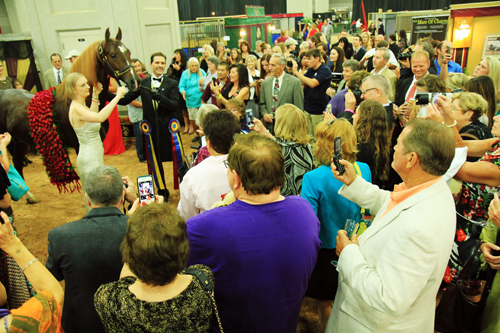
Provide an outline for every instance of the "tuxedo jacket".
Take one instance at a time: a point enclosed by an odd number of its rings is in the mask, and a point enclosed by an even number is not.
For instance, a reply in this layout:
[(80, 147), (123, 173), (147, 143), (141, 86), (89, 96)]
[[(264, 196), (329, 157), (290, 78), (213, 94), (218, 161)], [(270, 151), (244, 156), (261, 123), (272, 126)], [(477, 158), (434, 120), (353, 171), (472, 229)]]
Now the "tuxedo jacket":
[(174, 115), (179, 108), (179, 94), (178, 82), (164, 75), (161, 83), (157, 90), (162, 95), (157, 107), (155, 107), (156, 102), (151, 97), (151, 83), (152, 77), (147, 77), (140, 82), (140, 88), (136, 91), (130, 91), (120, 100), (118, 104), (123, 105), (127, 105), (141, 95), (143, 105), (143, 118), (148, 121), (151, 127), (151, 137), (157, 158), (160, 152), (162, 161), (172, 161), (172, 143), (171, 134), (169, 130), (169, 124)]
[(401, 202), (384, 215), (391, 200), (391, 192), (382, 190), (359, 177), (349, 186), (343, 186), (338, 193), (368, 210), (376, 216), (372, 224), (358, 239), (359, 245), (350, 244), (343, 249), (338, 261), (339, 282), (332, 315), (329, 319), (326, 332), (394, 332), (409, 333), (434, 332), (434, 321), (436, 296), (447, 266), (454, 240), (456, 221), (454, 201), (450, 190), (445, 181), (441, 178), (435, 183)]
[[(292, 104), (298, 107), (299, 109), (304, 110), (304, 95), (301, 80), (291, 75), (285, 73), (283, 79), (279, 92), (277, 102), (276, 109), (286, 103)], [(274, 77), (269, 77), (262, 82), (261, 89), (259, 106), (261, 115), (269, 114), (272, 112), (273, 102), (272, 96), (274, 87), (273, 82)]]
[[(45, 71), (44, 75), (43, 75), (45, 87), (45, 89), (49, 89), (51, 87), (57, 87), (58, 85), (53, 71), (53, 67), (52, 66), (49, 70)], [(63, 75), (62, 76), (61, 81), (64, 80), (67, 75), (69, 70), (65, 67), (63, 65), (62, 70)]]

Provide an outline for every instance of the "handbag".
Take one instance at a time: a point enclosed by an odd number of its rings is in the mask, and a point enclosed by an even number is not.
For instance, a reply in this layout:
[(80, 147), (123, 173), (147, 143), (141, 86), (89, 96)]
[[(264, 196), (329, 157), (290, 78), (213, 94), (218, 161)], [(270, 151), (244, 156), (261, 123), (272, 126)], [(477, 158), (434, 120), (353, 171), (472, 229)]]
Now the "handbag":
[(13, 200), (16, 201), (20, 200), (29, 190), (29, 188), (26, 184), (24, 180), (20, 175), (13, 165), (9, 165), (9, 170), (7, 175), (11, 184), (12, 185), (8, 186), (7, 190)]
[(486, 302), (488, 296), (492, 285), (495, 272), (489, 266), (488, 271), (487, 281), (480, 301), (474, 302), (467, 298), (461, 287), (466, 280), (470, 272), (474, 265), (474, 261), (477, 251), (481, 252), (480, 247), (482, 243), (478, 243), (473, 254), (460, 273), (454, 285), (449, 284), (436, 310), (435, 319), (435, 329), (440, 332), (445, 333), (480, 333), (482, 316)]
[(199, 269), (195, 268), (189, 268), (184, 270), (185, 273), (195, 276), (200, 282), (208, 293), (210, 298), (211, 298), (214, 310), (215, 315), (218, 323), (219, 328), (221, 333), (224, 333), (216, 304), (214, 296), (213, 285), (210, 281), (209, 279), (204, 272)]

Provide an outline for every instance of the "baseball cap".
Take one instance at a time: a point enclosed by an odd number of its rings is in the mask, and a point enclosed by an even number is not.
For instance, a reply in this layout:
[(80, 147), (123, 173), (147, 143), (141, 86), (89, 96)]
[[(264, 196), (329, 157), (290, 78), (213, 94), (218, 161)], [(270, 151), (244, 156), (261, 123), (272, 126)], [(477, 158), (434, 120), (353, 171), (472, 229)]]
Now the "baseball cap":
[(72, 57), (76, 57), (80, 56), (80, 52), (79, 52), (75, 50), (71, 50), (65, 58), (67, 60), (71, 58)]

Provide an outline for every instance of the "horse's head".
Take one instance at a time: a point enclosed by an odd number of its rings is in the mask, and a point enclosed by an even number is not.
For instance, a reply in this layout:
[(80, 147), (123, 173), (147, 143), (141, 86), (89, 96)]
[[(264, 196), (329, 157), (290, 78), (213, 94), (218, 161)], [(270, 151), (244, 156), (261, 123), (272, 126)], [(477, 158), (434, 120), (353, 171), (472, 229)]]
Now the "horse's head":
[(138, 89), (136, 82), (140, 79), (135, 72), (132, 63), (131, 65), (130, 51), (121, 41), (122, 34), (120, 27), (115, 38), (110, 38), (109, 27), (105, 33), (105, 40), (100, 43), (99, 48), (99, 53), (104, 63), (105, 70), (109, 75), (117, 80), (117, 82), (122, 81), (126, 84), (127, 88), (131, 91)]

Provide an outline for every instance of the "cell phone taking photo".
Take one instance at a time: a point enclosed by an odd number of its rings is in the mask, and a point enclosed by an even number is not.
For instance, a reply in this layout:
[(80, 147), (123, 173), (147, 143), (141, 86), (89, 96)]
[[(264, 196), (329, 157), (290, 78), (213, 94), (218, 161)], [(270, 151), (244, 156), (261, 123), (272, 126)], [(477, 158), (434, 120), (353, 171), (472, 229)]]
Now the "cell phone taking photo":
[(339, 175), (343, 175), (345, 171), (344, 165), (343, 165), (338, 162), (342, 159), (341, 152), (341, 139), (340, 137), (336, 137), (334, 143), (334, 150), (333, 163), (335, 164), (336, 168), (339, 173)]
[(246, 111), (245, 109), (246, 117), (246, 121), (247, 125), (249, 128), (253, 128), (255, 124), (254, 124), (253, 120), (254, 116), (253, 115), (253, 111), (251, 109), (247, 109)]
[(139, 176), (137, 179), (140, 203), (146, 202), (149, 198), (153, 203), (155, 200), (155, 195), (154, 190), (153, 179), (151, 175), (147, 175), (143, 176)]

